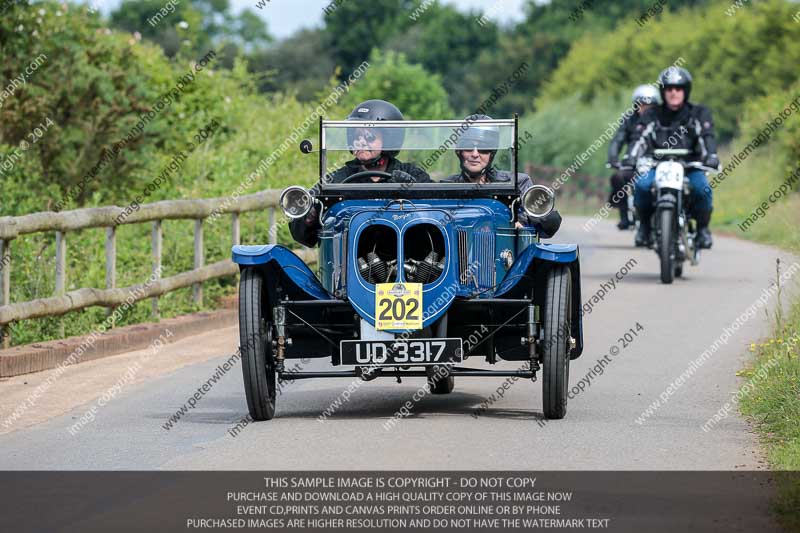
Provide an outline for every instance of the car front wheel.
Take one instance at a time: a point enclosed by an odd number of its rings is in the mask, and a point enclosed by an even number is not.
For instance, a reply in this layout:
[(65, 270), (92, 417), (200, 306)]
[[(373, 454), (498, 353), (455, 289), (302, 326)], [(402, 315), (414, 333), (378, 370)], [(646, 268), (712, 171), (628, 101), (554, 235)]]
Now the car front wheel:
[(263, 311), (267, 302), (265, 283), (263, 273), (254, 268), (245, 268), (241, 274), (239, 293), (240, 350), (244, 383), (249, 415), (256, 421), (270, 420), (274, 417), (276, 394), (276, 377), (271, 338), (272, 325)]
[(553, 268), (548, 274), (544, 312), (543, 342), (543, 411), (546, 419), (561, 419), (566, 415), (569, 374), (569, 344), (571, 333), (571, 275), (568, 267), (559, 265)]

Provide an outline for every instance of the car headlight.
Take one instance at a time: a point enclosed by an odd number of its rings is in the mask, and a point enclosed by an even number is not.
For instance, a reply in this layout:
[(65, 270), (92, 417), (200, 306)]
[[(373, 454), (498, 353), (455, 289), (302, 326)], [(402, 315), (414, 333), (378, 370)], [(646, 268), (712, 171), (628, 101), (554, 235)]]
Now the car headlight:
[(313, 198), (308, 191), (302, 187), (298, 186), (290, 186), (283, 191), (280, 197), (279, 203), (281, 208), (286, 216), (291, 219), (296, 219), (301, 218), (307, 215), (311, 208)]
[(534, 185), (525, 191), (522, 197), (522, 206), (527, 215), (534, 218), (540, 218), (546, 216), (554, 209), (555, 203), (555, 196), (553, 191), (548, 187), (541, 185)]

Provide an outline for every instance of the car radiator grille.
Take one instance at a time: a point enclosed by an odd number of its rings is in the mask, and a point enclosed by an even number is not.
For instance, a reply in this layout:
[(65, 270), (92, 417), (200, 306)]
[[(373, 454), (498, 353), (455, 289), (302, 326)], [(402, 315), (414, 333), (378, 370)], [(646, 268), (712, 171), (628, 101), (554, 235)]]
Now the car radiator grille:
[(495, 265), (494, 261), (495, 243), (495, 235), (488, 227), (473, 231), (460, 228), (457, 233), (458, 239), (459, 279), (462, 285), (480, 289), (492, 288), (495, 284)]

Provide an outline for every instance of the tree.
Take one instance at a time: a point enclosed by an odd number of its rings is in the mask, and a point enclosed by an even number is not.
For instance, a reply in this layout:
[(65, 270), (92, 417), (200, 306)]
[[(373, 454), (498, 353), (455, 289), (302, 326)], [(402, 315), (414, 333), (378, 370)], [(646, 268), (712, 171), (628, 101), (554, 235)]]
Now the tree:
[[(253, 10), (245, 9), (236, 17), (231, 13), (228, 0), (197, 0), (172, 4), (166, 3), (162, 0), (125, 0), (109, 15), (112, 26), (132, 33), (139, 32), (143, 37), (160, 45), (170, 58), (182, 52), (183, 57), (190, 58), (203, 54), (213, 47), (227, 48), (225, 66), (229, 68), (241, 49), (249, 53), (262, 48), (272, 41), (265, 22)], [(163, 9), (167, 13), (162, 16)], [(166, 6), (172, 6), (172, 11)]]
[(343, 101), (342, 105), (351, 108), (362, 101), (370, 99), (382, 99), (392, 102), (402, 111), (406, 119), (439, 119), (452, 117), (453, 113), (448, 104), (447, 93), (442, 85), (440, 77), (426, 71), (422, 66), (410, 64), (402, 53), (390, 52), (383, 53), (377, 50), (370, 56), (369, 67), (364, 76), (358, 80)]
[[(24, 141), (31, 141), (29, 135), (34, 126), (49, 119), (54, 123), (25, 153), (25, 157), (40, 160), (43, 182), (57, 185), (64, 191), (77, 185), (108, 153), (114, 143), (125, 137), (169, 85), (174, 71), (158, 48), (143, 45), (130, 35), (106, 33), (99, 19), (82, 8), (50, 2), (38, 3), (35, 9), (13, 9), (3, 16), (4, 24), (0, 26), (0, 70), (3, 78), (10, 79), (34, 58), (45, 57), (41, 65), (4, 105), (0, 111), (0, 142), (16, 148)], [(154, 123), (124, 146), (124, 157), (114, 157), (104, 163), (102, 173), (88, 182), (76, 196), (79, 204), (95, 191), (117, 189), (126, 186), (125, 176), (148, 161), (155, 145), (164, 143), (171, 133), (162, 123)], [(31, 187), (35, 189), (36, 176), (31, 176)]]
[(335, 68), (330, 46), (327, 40), (327, 34), (321, 29), (303, 29), (274, 46), (254, 53), (249, 59), (250, 71), (260, 74), (259, 87), (262, 92), (272, 92), (283, 91), (296, 92), (298, 99), (306, 102), (315, 98), (320, 90), (325, 87), (334, 74)]
[(186, 15), (187, 8), (177, 9), (160, 19), (159, 12), (164, 6), (164, 2), (160, 0), (124, 0), (117, 9), (110, 13), (110, 21), (112, 26), (131, 33), (138, 32), (145, 38), (160, 45), (168, 57), (173, 57), (181, 50), (181, 38), (176, 30), (176, 26)]
[[(498, 29), (495, 23), (481, 19), (481, 13), (476, 11), (464, 13), (451, 6), (432, 4), (413, 26), (389, 40), (384, 48), (406, 53), (410, 62), (419, 63), (429, 71), (441, 75), (452, 107), (465, 113), (475, 108), (488, 94), (477, 91), (475, 87), (466, 82), (465, 77), (476, 69), (478, 59), (481, 54), (496, 47), (498, 40)], [(490, 94), (495, 76), (499, 73), (495, 70), (478, 72), (477, 76), (490, 79), (493, 83), (487, 83)]]
[(420, 4), (419, 0), (372, 0), (365, 2), (345, 1), (324, 15), (325, 29), (337, 66), (341, 67), (341, 79), (345, 78), (362, 62), (369, 56), (373, 48), (378, 48), (394, 35), (402, 33), (412, 22), (408, 15)]

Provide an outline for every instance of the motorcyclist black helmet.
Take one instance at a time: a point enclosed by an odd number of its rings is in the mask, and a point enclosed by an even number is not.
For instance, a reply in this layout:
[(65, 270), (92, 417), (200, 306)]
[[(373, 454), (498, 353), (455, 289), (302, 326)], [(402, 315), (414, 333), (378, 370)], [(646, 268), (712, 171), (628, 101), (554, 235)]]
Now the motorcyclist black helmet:
[[(371, 121), (393, 121), (404, 120), (402, 113), (394, 104), (380, 99), (372, 99), (363, 102), (357, 105), (346, 118), (346, 120)], [(391, 149), (382, 151), (380, 158), (393, 158), (397, 156), (403, 143), (405, 134), (404, 128), (375, 128), (375, 131), (380, 133), (382, 137), (384, 145), (391, 147)], [(356, 132), (355, 127), (347, 130), (348, 145), (352, 147), (354, 145)]]
[(689, 101), (692, 85), (692, 77), (688, 70), (680, 67), (671, 66), (661, 72), (659, 79), (660, 93), (663, 101), (666, 102), (665, 97), (665, 87), (672, 86), (683, 87), (685, 94), (685, 102)]
[[(476, 121), (485, 120), (494, 120), (490, 116), (482, 114), (473, 114), (466, 117), (465, 120), (469, 125), (467, 129), (459, 135), (456, 145), (456, 154), (461, 164), (461, 171), (472, 178), (477, 178), (485, 174), (491, 167), (499, 146), (500, 135), (498, 127), (484, 124), (475, 124)], [(477, 173), (472, 172), (465, 168), (460, 152), (462, 150), (470, 151), (476, 148), (480, 150), (491, 150), (491, 155), (488, 164), (481, 172)]]

